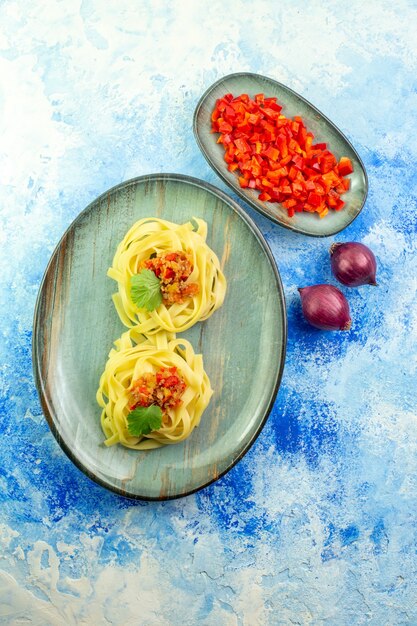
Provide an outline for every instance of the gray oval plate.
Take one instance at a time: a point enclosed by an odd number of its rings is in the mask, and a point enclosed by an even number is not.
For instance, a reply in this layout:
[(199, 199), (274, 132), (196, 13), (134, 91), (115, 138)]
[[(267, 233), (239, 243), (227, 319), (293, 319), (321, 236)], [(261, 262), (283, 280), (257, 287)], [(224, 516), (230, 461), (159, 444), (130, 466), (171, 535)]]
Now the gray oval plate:
[[(69, 227), (52, 255), (41, 285), (35, 310), (33, 352), (35, 378), (43, 410), (54, 435), (71, 460), (92, 479), (117, 493), (139, 499), (169, 499), (189, 494), (211, 483), (230, 469), (246, 452), (262, 429), (278, 391), (284, 364), (286, 343), (286, 313), (281, 281), (272, 255), (260, 232), (239, 206), (218, 189), (199, 180), (175, 174), (155, 174), (134, 179), (117, 186), (102, 195), (86, 208)], [(214, 394), (199, 426), (184, 443), (146, 452), (135, 451), (118, 446), (105, 448), (100, 423), (100, 410), (95, 401), (97, 385), (113, 341), (124, 331), (110, 299), (116, 285), (106, 274), (118, 243), (135, 220), (152, 215), (182, 224), (195, 216), (208, 222), (208, 242), (220, 258), (229, 283), (224, 305), (208, 320), (198, 324), (183, 334), (204, 357), (205, 368), (211, 380)]]
[[(323, 237), (333, 235), (347, 227), (359, 214), (366, 200), (368, 188), (367, 175), (362, 161), (353, 146), (340, 130), (324, 115), (310, 103), (291, 89), (272, 79), (252, 73), (237, 73), (223, 77), (211, 86), (204, 94), (197, 105), (194, 115), (194, 133), (198, 144), (209, 164), (231, 189), (253, 208), (281, 226), (306, 235)], [(300, 115), (306, 123), (307, 128), (313, 132), (316, 142), (325, 142), (336, 157), (346, 156), (351, 159), (354, 169), (351, 179), (351, 189), (342, 197), (346, 204), (342, 211), (331, 211), (321, 220), (317, 214), (304, 213), (296, 213), (293, 218), (289, 218), (286, 209), (277, 203), (262, 202), (258, 198), (258, 191), (241, 188), (235, 173), (229, 172), (223, 157), (224, 153), (223, 146), (217, 143), (218, 134), (211, 133), (211, 115), (217, 99), (228, 93), (238, 96), (244, 92), (252, 96), (261, 92), (268, 96), (275, 96), (283, 107), (283, 113), (289, 117)]]

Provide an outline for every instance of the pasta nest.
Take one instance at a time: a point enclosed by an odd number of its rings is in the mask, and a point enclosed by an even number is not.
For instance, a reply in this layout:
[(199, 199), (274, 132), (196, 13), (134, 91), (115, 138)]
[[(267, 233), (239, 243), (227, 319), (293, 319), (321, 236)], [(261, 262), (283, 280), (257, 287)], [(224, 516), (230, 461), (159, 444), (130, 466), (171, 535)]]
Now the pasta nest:
[[(187, 438), (199, 423), (202, 414), (208, 405), (213, 392), (207, 375), (204, 370), (202, 355), (194, 353), (192, 345), (186, 339), (177, 339), (164, 331), (146, 338), (135, 329), (126, 332), (117, 340), (109, 354), (105, 369), (101, 377), (96, 397), (99, 405), (102, 409), (101, 424), (106, 437), (105, 445), (109, 446), (119, 443), (129, 448), (143, 450), (156, 448), (169, 444), (176, 444)], [(180, 405), (167, 411), (167, 418), (160, 428), (140, 437), (133, 436), (128, 432), (129, 393), (132, 383), (145, 373), (154, 373), (163, 367), (167, 368), (176, 366), (185, 381), (186, 388), (182, 396)]]
[[(157, 218), (146, 218), (138, 221), (129, 230), (117, 248), (112, 265), (108, 271), (108, 276), (118, 282), (118, 292), (112, 297), (121, 322), (129, 328), (137, 327), (138, 331), (147, 335), (156, 333), (162, 329), (171, 333), (183, 332), (198, 322), (209, 318), (223, 303), (226, 290), (226, 280), (220, 268), (219, 259), (206, 242), (207, 232), (206, 221), (195, 218), (191, 221), (181, 225)], [(132, 276), (140, 272), (142, 262), (157, 254), (172, 251), (180, 251), (191, 254), (193, 269), (186, 282), (199, 284), (198, 293), (187, 297), (184, 302), (167, 305), (163, 302), (155, 310), (149, 311), (144, 308), (138, 308), (132, 299), (130, 293)]]

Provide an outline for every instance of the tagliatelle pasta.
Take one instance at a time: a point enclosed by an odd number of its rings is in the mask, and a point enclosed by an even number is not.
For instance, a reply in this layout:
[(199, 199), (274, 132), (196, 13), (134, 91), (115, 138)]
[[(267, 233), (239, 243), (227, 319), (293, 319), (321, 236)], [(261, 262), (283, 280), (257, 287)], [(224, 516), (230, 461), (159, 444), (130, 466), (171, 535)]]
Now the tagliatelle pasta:
[[(202, 414), (209, 403), (212, 393), (209, 378), (204, 370), (202, 355), (196, 354), (188, 341), (176, 338), (171, 334), (162, 331), (156, 334), (146, 337), (135, 328), (124, 333), (115, 343), (115, 347), (110, 351), (97, 393), (97, 401), (102, 409), (101, 424), (106, 437), (105, 445), (109, 446), (119, 443), (127, 447), (139, 450), (147, 450), (169, 444), (176, 444), (187, 438), (199, 423)], [(128, 429), (128, 417), (132, 409), (132, 391), (136, 380), (155, 379), (160, 372), (168, 372), (166, 380), (174, 379), (183, 381), (180, 399), (177, 406), (164, 410), (161, 427), (141, 436), (132, 436)], [(134, 397), (140, 403), (140, 394)]]
[[(146, 218), (138, 221), (131, 227), (118, 247), (107, 275), (118, 282), (118, 291), (112, 298), (121, 321), (129, 328), (135, 327), (140, 332), (148, 336), (162, 330), (173, 333), (183, 332), (199, 321), (205, 320), (222, 305), (225, 296), (226, 282), (216, 255), (206, 243), (207, 225), (205, 221), (195, 218), (191, 221), (181, 225), (157, 218)], [(132, 299), (132, 277), (136, 275), (157, 256), (165, 255), (161, 262), (166, 261), (164, 271), (174, 273), (169, 267), (181, 267), (177, 262), (168, 260), (172, 253), (176, 254), (180, 261), (188, 263), (190, 273), (181, 277), (180, 287), (186, 295), (176, 301), (164, 300), (153, 310), (138, 307)], [(167, 292), (175, 287), (167, 284)]]

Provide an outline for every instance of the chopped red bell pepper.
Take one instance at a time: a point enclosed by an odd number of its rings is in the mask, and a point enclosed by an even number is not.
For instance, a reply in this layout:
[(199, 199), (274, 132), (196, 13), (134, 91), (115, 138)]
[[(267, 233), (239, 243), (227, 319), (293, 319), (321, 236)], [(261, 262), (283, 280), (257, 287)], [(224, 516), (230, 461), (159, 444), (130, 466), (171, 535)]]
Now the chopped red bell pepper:
[(224, 145), (224, 157), (229, 171), (238, 173), (239, 184), (244, 188), (256, 189), (260, 192), (259, 200), (282, 203), (291, 218), (297, 212), (316, 212), (322, 219), (330, 210), (341, 210), (345, 203), (340, 197), (350, 188), (350, 180), (345, 177), (354, 171), (349, 157), (343, 157), (337, 162), (334, 155), (323, 142), (313, 143), (314, 135), (308, 131), (301, 117), (295, 116), (291, 119), (282, 114), (282, 108), (275, 97), (267, 97), (259, 93), (252, 98), (246, 93), (236, 97), (231, 94), (227, 94), (218, 100), (211, 117), (212, 125), (212, 132), (220, 133), (217, 143)]

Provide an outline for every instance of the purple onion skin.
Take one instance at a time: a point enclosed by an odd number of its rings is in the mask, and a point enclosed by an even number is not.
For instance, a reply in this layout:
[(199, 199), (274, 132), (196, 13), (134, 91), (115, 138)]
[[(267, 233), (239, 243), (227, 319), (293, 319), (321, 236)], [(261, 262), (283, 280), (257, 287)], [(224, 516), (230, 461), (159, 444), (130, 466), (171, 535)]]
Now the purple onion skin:
[(350, 287), (355, 287), (367, 284), (372, 285), (377, 285), (376, 280), (376, 270), (377, 266), (375, 257), (373, 253), (368, 247), (361, 243), (353, 242), (335, 243), (330, 247), (331, 265), (332, 271), (336, 279), (344, 285)]
[(351, 326), (351, 320), (349, 306), (345, 297), (338, 288), (327, 284), (321, 284), (297, 289), (300, 293), (303, 313), (306, 320), (312, 325), (322, 330), (349, 330)]

